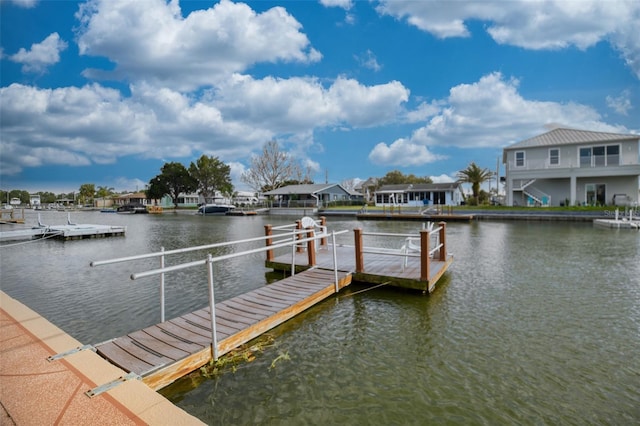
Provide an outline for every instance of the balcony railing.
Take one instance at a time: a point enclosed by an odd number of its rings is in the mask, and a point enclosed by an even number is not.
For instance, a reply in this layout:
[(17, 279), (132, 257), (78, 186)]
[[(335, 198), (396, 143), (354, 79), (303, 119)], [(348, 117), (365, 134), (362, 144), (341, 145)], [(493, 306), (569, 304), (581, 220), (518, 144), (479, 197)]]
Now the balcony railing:
[[(618, 155), (597, 155), (599, 156), (581, 157), (579, 162), (574, 158), (565, 161), (561, 161), (556, 164), (551, 164), (548, 159), (542, 160), (511, 161), (507, 163), (508, 170), (516, 171), (521, 170), (537, 170), (550, 169), (573, 168), (589, 168), (612, 167), (616, 167), (621, 166), (621, 157)], [(632, 162), (627, 162), (626, 165), (639, 164)]]

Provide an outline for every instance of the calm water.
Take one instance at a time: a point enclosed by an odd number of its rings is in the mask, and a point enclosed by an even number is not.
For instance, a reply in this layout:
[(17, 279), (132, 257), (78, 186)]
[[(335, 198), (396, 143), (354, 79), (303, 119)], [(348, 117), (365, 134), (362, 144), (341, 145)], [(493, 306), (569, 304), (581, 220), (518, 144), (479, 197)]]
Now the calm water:
[[(275, 343), (253, 361), (214, 379), (187, 377), (162, 392), (179, 406), (210, 424), (558, 424), (638, 424), (640, 417), (640, 232), (595, 228), (590, 224), (519, 222), (483, 222), (448, 225), (448, 243), (456, 259), (436, 292), (428, 297), (384, 287), (356, 294), (358, 287), (346, 290), (274, 330)], [(129, 280), (129, 274), (159, 266), (153, 260), (91, 268), (90, 261), (167, 249), (263, 235), (263, 225), (291, 223), (295, 218), (261, 217), (199, 217), (191, 214), (133, 215), (73, 213), (75, 222), (127, 225), (127, 237), (66, 242), (38, 241), (0, 248), (2, 290), (31, 307), (84, 343), (96, 343), (156, 323), (160, 317), (158, 279)], [(266, 284), (263, 254), (215, 266), (217, 301), (228, 298)], [(167, 317), (173, 317), (207, 305), (205, 270), (176, 273), (168, 278)], [(330, 230), (352, 229), (358, 225), (370, 231), (412, 232), (421, 225), (415, 222), (363, 222), (329, 218)], [(42, 222), (59, 225), (67, 221), (64, 213), (46, 212)], [(200, 259), (203, 253), (180, 256), (180, 261)]]

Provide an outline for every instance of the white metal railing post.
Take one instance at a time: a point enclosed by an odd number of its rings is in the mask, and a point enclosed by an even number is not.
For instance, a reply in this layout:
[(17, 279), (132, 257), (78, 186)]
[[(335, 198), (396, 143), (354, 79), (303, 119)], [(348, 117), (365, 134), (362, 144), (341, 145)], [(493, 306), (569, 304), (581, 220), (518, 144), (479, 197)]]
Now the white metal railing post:
[(337, 264), (337, 249), (335, 235), (335, 231), (332, 231), (332, 235), (333, 257), (334, 268), (335, 288), (335, 292), (338, 293), (339, 291), (338, 275)]
[[(160, 275), (160, 300), (161, 308), (161, 322), (165, 322), (165, 274), (163, 271)], [(165, 257), (164, 253), (165, 249), (163, 245), (161, 248), (160, 265), (161, 269), (164, 269), (165, 265)]]
[(297, 249), (298, 244), (295, 243), (298, 236), (297, 229), (294, 229), (292, 233), (292, 240), (294, 244), (292, 244), (292, 255), (291, 272), (291, 276), (295, 276), (295, 260)]
[(208, 276), (209, 296), (210, 318), (211, 323), (212, 345), (211, 347), (213, 360), (216, 361), (218, 357), (217, 337), (215, 315), (215, 299), (214, 294), (213, 271), (213, 256), (209, 253), (207, 257)]

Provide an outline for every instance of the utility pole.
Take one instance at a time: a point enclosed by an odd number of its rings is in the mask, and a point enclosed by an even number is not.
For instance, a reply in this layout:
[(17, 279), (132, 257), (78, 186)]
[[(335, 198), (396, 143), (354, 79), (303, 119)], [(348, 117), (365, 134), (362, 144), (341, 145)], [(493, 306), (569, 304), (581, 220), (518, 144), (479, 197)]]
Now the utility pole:
[(497, 198), (500, 194), (499, 187), (500, 177), (499, 172), (500, 156), (497, 157), (496, 176), (496, 196)]

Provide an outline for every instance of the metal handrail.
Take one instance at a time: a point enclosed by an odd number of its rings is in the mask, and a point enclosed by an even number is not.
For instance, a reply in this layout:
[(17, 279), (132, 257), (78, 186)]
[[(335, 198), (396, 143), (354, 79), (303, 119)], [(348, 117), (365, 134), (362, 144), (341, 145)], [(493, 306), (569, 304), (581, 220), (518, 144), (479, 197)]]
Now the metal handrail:
[[(236, 253), (232, 253), (211, 258), (213, 263), (247, 255), (290, 246), (305, 242), (313, 241), (327, 236), (331, 234), (317, 234), (315, 236), (288, 242), (280, 243)], [(145, 272), (131, 274), (130, 278), (133, 280), (159, 274), (165, 272), (170, 272), (180, 270), (199, 265), (204, 265), (207, 261), (207, 259), (196, 261), (145, 271)], [(343, 231), (333, 232), (331, 233), (338, 235), (349, 231), (344, 229)], [(309, 230), (304, 230), (306, 234)]]
[[(157, 275), (161, 275), (161, 310), (162, 322), (164, 322), (164, 273), (181, 270), (196, 266), (207, 265), (208, 277), (210, 318), (212, 334), (212, 341), (211, 348), (213, 360), (218, 360), (218, 354), (215, 315), (215, 301), (213, 271), (213, 263), (247, 255), (290, 246), (294, 248), (301, 243), (326, 238), (329, 234), (325, 232), (317, 233), (313, 231), (313, 236), (300, 239), (296, 238), (297, 234), (307, 233), (311, 230), (295, 230), (292, 234), (293, 240), (254, 249), (246, 250), (242, 252), (227, 254), (214, 257), (209, 252), (206, 259), (197, 261), (188, 262), (171, 266), (164, 266), (164, 254), (168, 253), (172, 254), (200, 250), (204, 247), (180, 249), (167, 252), (163, 249), (158, 253), (153, 254), (161, 256), (161, 268), (135, 273), (130, 275), (131, 280)], [(349, 232), (347, 230), (337, 232), (333, 231), (331, 235), (334, 243), (333, 248), (334, 273), (335, 277), (335, 292), (339, 291), (336, 247), (335, 242), (335, 235)], [(142, 255), (116, 259), (111, 261), (91, 262), (91, 266), (95, 266), (113, 263), (147, 258), (152, 256)], [(262, 237), (235, 241), (227, 243), (208, 245), (215, 247), (222, 245), (228, 245), (252, 241), (267, 239)], [(292, 260), (292, 273), (293, 273), (296, 261)], [(295, 251), (292, 257), (295, 259)]]
[[(164, 251), (155, 252), (139, 255), (111, 259), (99, 261), (93, 261), (89, 263), (92, 267), (124, 262), (164, 256), (208, 249), (213, 248), (223, 247), (236, 244), (244, 243), (267, 240), (268, 239), (273, 238), (273, 236), (262, 236), (228, 242), (216, 243), (211, 244)], [(291, 232), (296, 235), (309, 232), (306, 230), (302, 230), (295, 229)], [(286, 234), (278, 234), (282, 236)]]
[[(407, 245), (403, 245), (400, 249), (377, 247), (362, 247), (362, 254), (377, 254), (389, 256), (397, 256), (405, 258), (403, 269), (406, 265), (407, 259), (409, 257), (419, 258), (422, 254), (415, 253), (411, 253), (407, 246), (410, 239), (420, 239), (420, 234), (402, 234), (378, 232), (362, 232), (362, 236), (373, 236), (396, 237), (404, 237)], [(431, 257), (445, 246), (439, 239), (440, 231), (444, 228), (440, 226), (434, 229), (431, 222), (427, 228), (428, 232), (428, 237), (431, 238), (435, 233), (436, 241), (435, 247), (431, 249), (427, 252), (428, 257)]]

